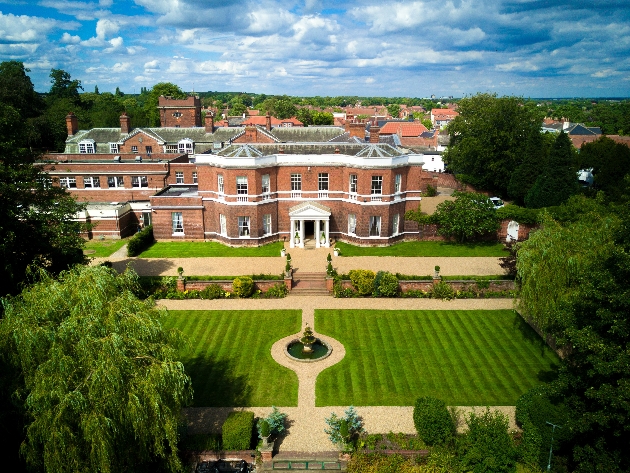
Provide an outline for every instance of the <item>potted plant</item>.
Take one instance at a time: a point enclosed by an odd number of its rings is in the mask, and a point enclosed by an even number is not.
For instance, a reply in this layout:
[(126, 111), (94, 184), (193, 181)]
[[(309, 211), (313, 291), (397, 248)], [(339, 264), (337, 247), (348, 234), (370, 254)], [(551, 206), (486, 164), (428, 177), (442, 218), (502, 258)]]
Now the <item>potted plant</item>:
[(287, 259), (285, 267), (285, 278), (291, 278), (291, 264), (289, 259)]
[(184, 277), (183, 276), (183, 272), (184, 272), (183, 266), (182, 268), (181, 266), (177, 268), (177, 271), (180, 278)]
[(299, 244), (300, 242), (300, 237), (299, 232), (296, 232), (295, 235), (294, 240), (296, 244)]
[(259, 421), (259, 434), (262, 441), (262, 447), (266, 449), (269, 445), (269, 439), (271, 432), (269, 421), (267, 419), (263, 419)]
[(321, 243), (325, 243), (325, 232), (322, 231), (320, 237), (320, 241)]
[(341, 251), (339, 248), (335, 247), (333, 250), (335, 258), (336, 257), (338, 257), (340, 255)]
[(439, 272), (440, 274), (440, 266), (436, 265), (434, 268), (434, 279), (439, 279), (440, 277)]
[(281, 257), (285, 257), (286, 255), (286, 250), (287, 249), (283, 248), (281, 250)]

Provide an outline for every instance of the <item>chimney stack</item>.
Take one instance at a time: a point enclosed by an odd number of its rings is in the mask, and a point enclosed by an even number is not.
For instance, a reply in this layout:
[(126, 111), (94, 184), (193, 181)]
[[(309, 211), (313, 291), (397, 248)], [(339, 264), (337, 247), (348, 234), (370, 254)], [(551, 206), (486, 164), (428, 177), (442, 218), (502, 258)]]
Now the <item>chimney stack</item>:
[(130, 117), (127, 116), (126, 112), (122, 112), (124, 113), (120, 116), (121, 134), (127, 134), (129, 133), (131, 129), (130, 124)]
[(371, 126), (370, 129), (370, 135), (369, 142), (373, 144), (378, 144), (379, 142), (380, 131), (380, 127), (376, 126)]
[(266, 118), (266, 129), (267, 131), (271, 131), (271, 117), (269, 111), (267, 111)]
[(69, 113), (66, 117), (67, 130), (68, 136), (74, 136), (78, 131), (78, 120), (76, 116), (73, 112), (69, 112)]
[(213, 133), (214, 127), (214, 112), (209, 110), (205, 116), (205, 129), (206, 133)]

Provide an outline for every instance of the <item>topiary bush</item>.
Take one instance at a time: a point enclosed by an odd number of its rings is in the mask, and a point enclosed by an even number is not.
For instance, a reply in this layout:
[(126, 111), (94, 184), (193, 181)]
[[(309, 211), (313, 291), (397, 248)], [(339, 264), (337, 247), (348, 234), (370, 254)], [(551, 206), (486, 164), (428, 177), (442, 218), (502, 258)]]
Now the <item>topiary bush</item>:
[(141, 231), (135, 234), (129, 241), (127, 245), (127, 255), (130, 257), (134, 257), (138, 255), (143, 251), (149, 247), (154, 242), (153, 231), (152, 225), (149, 225)]
[(347, 274), (352, 282), (354, 288), (355, 288), (359, 295), (364, 296), (371, 295), (373, 291), (374, 285), (374, 280), (376, 275), (373, 271), (369, 270), (352, 270)]
[(254, 287), (254, 282), (252, 278), (247, 276), (243, 276), (234, 278), (232, 288), (233, 286), (233, 293), (238, 297), (244, 298), (249, 297), (253, 293)]
[(251, 441), (254, 422), (254, 412), (244, 411), (242, 412), (231, 412), (222, 427), (222, 445), (225, 450), (246, 450), (250, 448)]
[(217, 284), (212, 284), (200, 291), (200, 297), (203, 299), (216, 299), (224, 297), (224, 292), (221, 286)]
[(453, 439), (456, 429), (453, 419), (444, 401), (430, 397), (419, 397), (416, 401), (413, 412), (413, 419), (416, 430), (423, 441), (428, 445), (444, 444), (449, 442)]
[(374, 280), (374, 288), (373, 295), (376, 297), (395, 297), (398, 293), (398, 279), (392, 274), (388, 272), (379, 271), (376, 276)]

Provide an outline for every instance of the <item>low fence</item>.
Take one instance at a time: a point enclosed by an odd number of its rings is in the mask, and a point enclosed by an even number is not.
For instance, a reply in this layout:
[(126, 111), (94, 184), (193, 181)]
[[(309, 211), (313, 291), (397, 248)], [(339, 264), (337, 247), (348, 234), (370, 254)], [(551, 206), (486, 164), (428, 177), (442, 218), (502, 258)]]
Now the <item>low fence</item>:
[[(482, 280), (483, 285), (488, 282), (488, 287), (480, 288), (476, 280), (443, 280), (440, 278), (429, 280), (398, 280), (399, 292), (403, 293), (409, 291), (416, 291), (420, 290), (426, 292), (431, 291), (434, 285), (441, 281), (451, 286), (454, 291), (467, 291), (474, 288), (481, 293), (501, 292), (514, 290), (516, 284), (511, 280)], [(353, 287), (351, 280), (342, 280), (341, 285), (342, 289), (352, 289)], [(329, 292), (333, 292), (333, 286), (334, 282), (332, 278), (327, 278), (327, 288)]]

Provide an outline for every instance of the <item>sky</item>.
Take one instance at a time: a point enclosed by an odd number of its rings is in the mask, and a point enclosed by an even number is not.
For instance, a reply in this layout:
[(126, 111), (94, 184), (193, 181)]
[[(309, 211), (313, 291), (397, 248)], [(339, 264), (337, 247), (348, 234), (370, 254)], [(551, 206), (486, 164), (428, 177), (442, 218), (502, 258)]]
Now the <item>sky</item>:
[(460, 0), (392, 1), (301, 0), (0, 0), (0, 61), (15, 60), (24, 62), (37, 91), (44, 92), (50, 88), (50, 69), (63, 69), (82, 82), (85, 91), (113, 91), (118, 87), (125, 93), (137, 93), (159, 82), (173, 82), (186, 91), (226, 91), (307, 96), (334, 96), (341, 95), (403, 97), (460, 97), (482, 92), (529, 97), (630, 97), (630, 0)]

